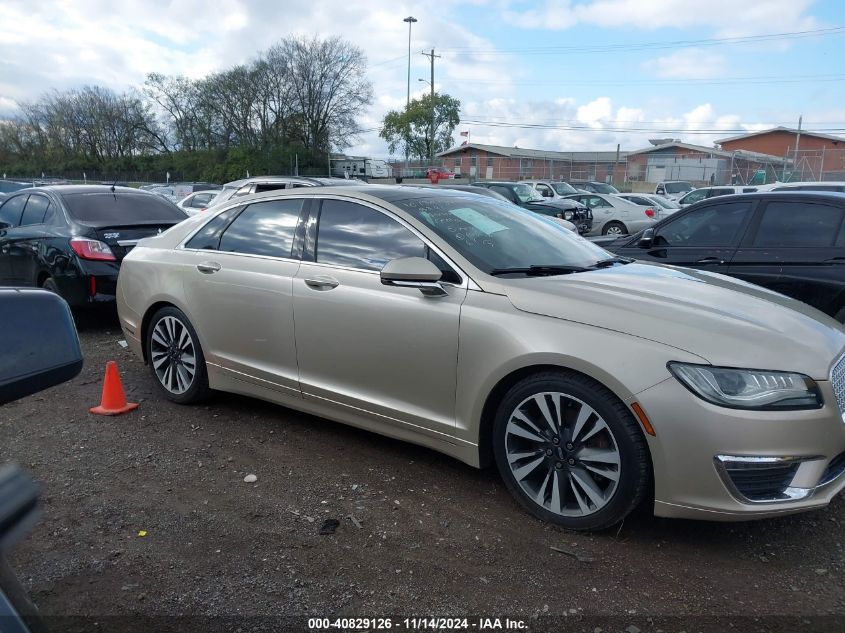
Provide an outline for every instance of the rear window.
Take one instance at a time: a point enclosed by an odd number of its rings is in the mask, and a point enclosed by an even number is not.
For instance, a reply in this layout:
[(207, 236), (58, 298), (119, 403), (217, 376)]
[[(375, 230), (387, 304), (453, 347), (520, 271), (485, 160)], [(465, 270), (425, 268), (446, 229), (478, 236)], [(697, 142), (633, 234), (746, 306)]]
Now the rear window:
[(164, 222), (179, 222), (188, 217), (186, 213), (167, 200), (154, 194), (117, 192), (98, 193), (81, 193), (63, 194), (62, 197), (72, 218), (83, 223)]

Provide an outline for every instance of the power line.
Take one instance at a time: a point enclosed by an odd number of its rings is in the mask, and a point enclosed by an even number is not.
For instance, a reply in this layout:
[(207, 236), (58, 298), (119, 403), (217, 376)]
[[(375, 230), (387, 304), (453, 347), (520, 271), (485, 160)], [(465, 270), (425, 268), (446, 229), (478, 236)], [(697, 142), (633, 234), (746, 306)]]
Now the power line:
[(614, 80), (584, 80), (576, 79), (557, 82), (551, 82), (547, 80), (491, 80), (473, 79), (469, 77), (452, 77), (448, 80), (465, 84), (532, 86), (536, 85), (549, 86), (592, 85), (601, 86), (611, 86), (624, 85), (628, 86), (693, 85), (732, 85), (737, 84), (750, 85), (822, 83), (845, 81), (845, 74), (823, 74), (819, 75), (783, 76), (760, 76), (732, 77), (719, 79), (713, 78), (659, 79), (633, 80), (618, 79)]
[[(703, 134), (710, 135), (715, 134), (750, 133), (748, 129), (740, 128), (697, 129), (677, 128), (625, 127), (594, 127), (587, 125), (550, 125), (535, 123), (493, 122), (474, 119), (462, 119), (461, 125), (477, 125), (481, 127), (529, 129), (594, 132), (618, 132), (660, 134)], [(821, 133), (845, 132), (845, 128), (831, 128), (815, 131)]]
[(458, 55), (512, 55), (557, 54), (588, 54), (638, 50), (658, 50), (696, 46), (697, 47), (742, 44), (749, 44), (772, 41), (791, 40), (845, 34), (845, 25), (821, 29), (765, 34), (750, 36), (698, 39), (694, 40), (654, 41), (650, 42), (595, 45), (577, 45), (534, 47), (492, 48), (470, 47), (449, 47), (440, 49)]

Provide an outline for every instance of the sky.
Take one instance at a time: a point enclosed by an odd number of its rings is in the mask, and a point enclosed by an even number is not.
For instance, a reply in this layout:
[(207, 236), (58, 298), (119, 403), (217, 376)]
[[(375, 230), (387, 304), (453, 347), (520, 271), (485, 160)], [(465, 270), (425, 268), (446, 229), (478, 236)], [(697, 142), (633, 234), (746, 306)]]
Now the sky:
[(149, 71), (198, 77), (248, 61), (286, 35), (341, 35), (364, 50), (375, 95), (371, 107), (359, 115), (363, 132), (347, 154), (387, 158), (389, 154), (377, 131), (385, 112), (405, 106), (408, 78), (408, 15), (417, 19), (411, 30), (411, 98), (429, 90), (430, 65), (423, 52), (435, 48), (435, 87), (462, 102), (462, 122), (455, 134), (468, 129), (472, 142), (561, 151), (630, 150), (647, 147), (650, 138), (675, 138), (709, 147), (718, 138), (779, 125), (795, 127), (801, 115), (804, 129), (845, 134), (845, 2), (838, 0), (483, 0), (352, 3), (347, 0), (4, 0), (0, 6), (0, 116), (14, 113), (16, 102), (35, 99), (45, 91), (98, 83), (119, 91), (140, 85)]

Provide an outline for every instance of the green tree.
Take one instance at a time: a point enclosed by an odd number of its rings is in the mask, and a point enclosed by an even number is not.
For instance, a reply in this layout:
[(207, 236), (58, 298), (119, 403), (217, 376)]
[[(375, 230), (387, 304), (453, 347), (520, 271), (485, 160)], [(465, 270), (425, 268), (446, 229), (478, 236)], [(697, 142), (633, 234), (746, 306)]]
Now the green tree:
[(419, 99), (413, 99), (403, 111), (390, 111), (384, 118), (380, 136), (387, 142), (390, 153), (395, 154), (397, 150), (406, 150), (409, 156), (421, 159), (431, 158), (436, 154), (449, 148), (452, 143), (452, 135), (460, 120), (460, 101), (446, 94), (435, 93), (432, 100), (432, 95), (427, 94)]

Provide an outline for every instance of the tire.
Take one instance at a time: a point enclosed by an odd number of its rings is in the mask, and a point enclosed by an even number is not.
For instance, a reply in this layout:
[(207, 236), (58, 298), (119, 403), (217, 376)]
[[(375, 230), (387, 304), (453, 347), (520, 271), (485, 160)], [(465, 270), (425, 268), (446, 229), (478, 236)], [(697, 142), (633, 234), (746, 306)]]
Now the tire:
[(55, 282), (52, 277), (47, 277), (49, 278), (45, 279), (41, 285), (42, 288), (51, 292), (55, 294), (60, 295), (59, 290)]
[(179, 404), (188, 404), (202, 401), (210, 395), (206, 364), (196, 331), (184, 313), (175, 307), (164, 307), (157, 311), (151, 320), (146, 333), (145, 344), (149, 366), (155, 382), (168, 399)]
[[(499, 405), (494, 423), (493, 436), (494, 457), (499, 471), (509, 491), (531, 513), (541, 519), (574, 530), (600, 530), (619, 523), (642, 502), (649, 489), (651, 471), (647, 445), (639, 426), (625, 405), (605, 386), (581, 374), (562, 371), (539, 373), (521, 380), (509, 390)], [(556, 423), (558, 411), (563, 413), (561, 426)], [(545, 418), (542, 402), (550, 416)]]
[(845, 307), (844, 307), (838, 311), (834, 316), (833, 318), (837, 320), (839, 322), (845, 324)]
[(605, 224), (602, 229), (602, 235), (624, 235), (628, 233), (627, 228), (623, 223), (616, 221), (612, 221)]

